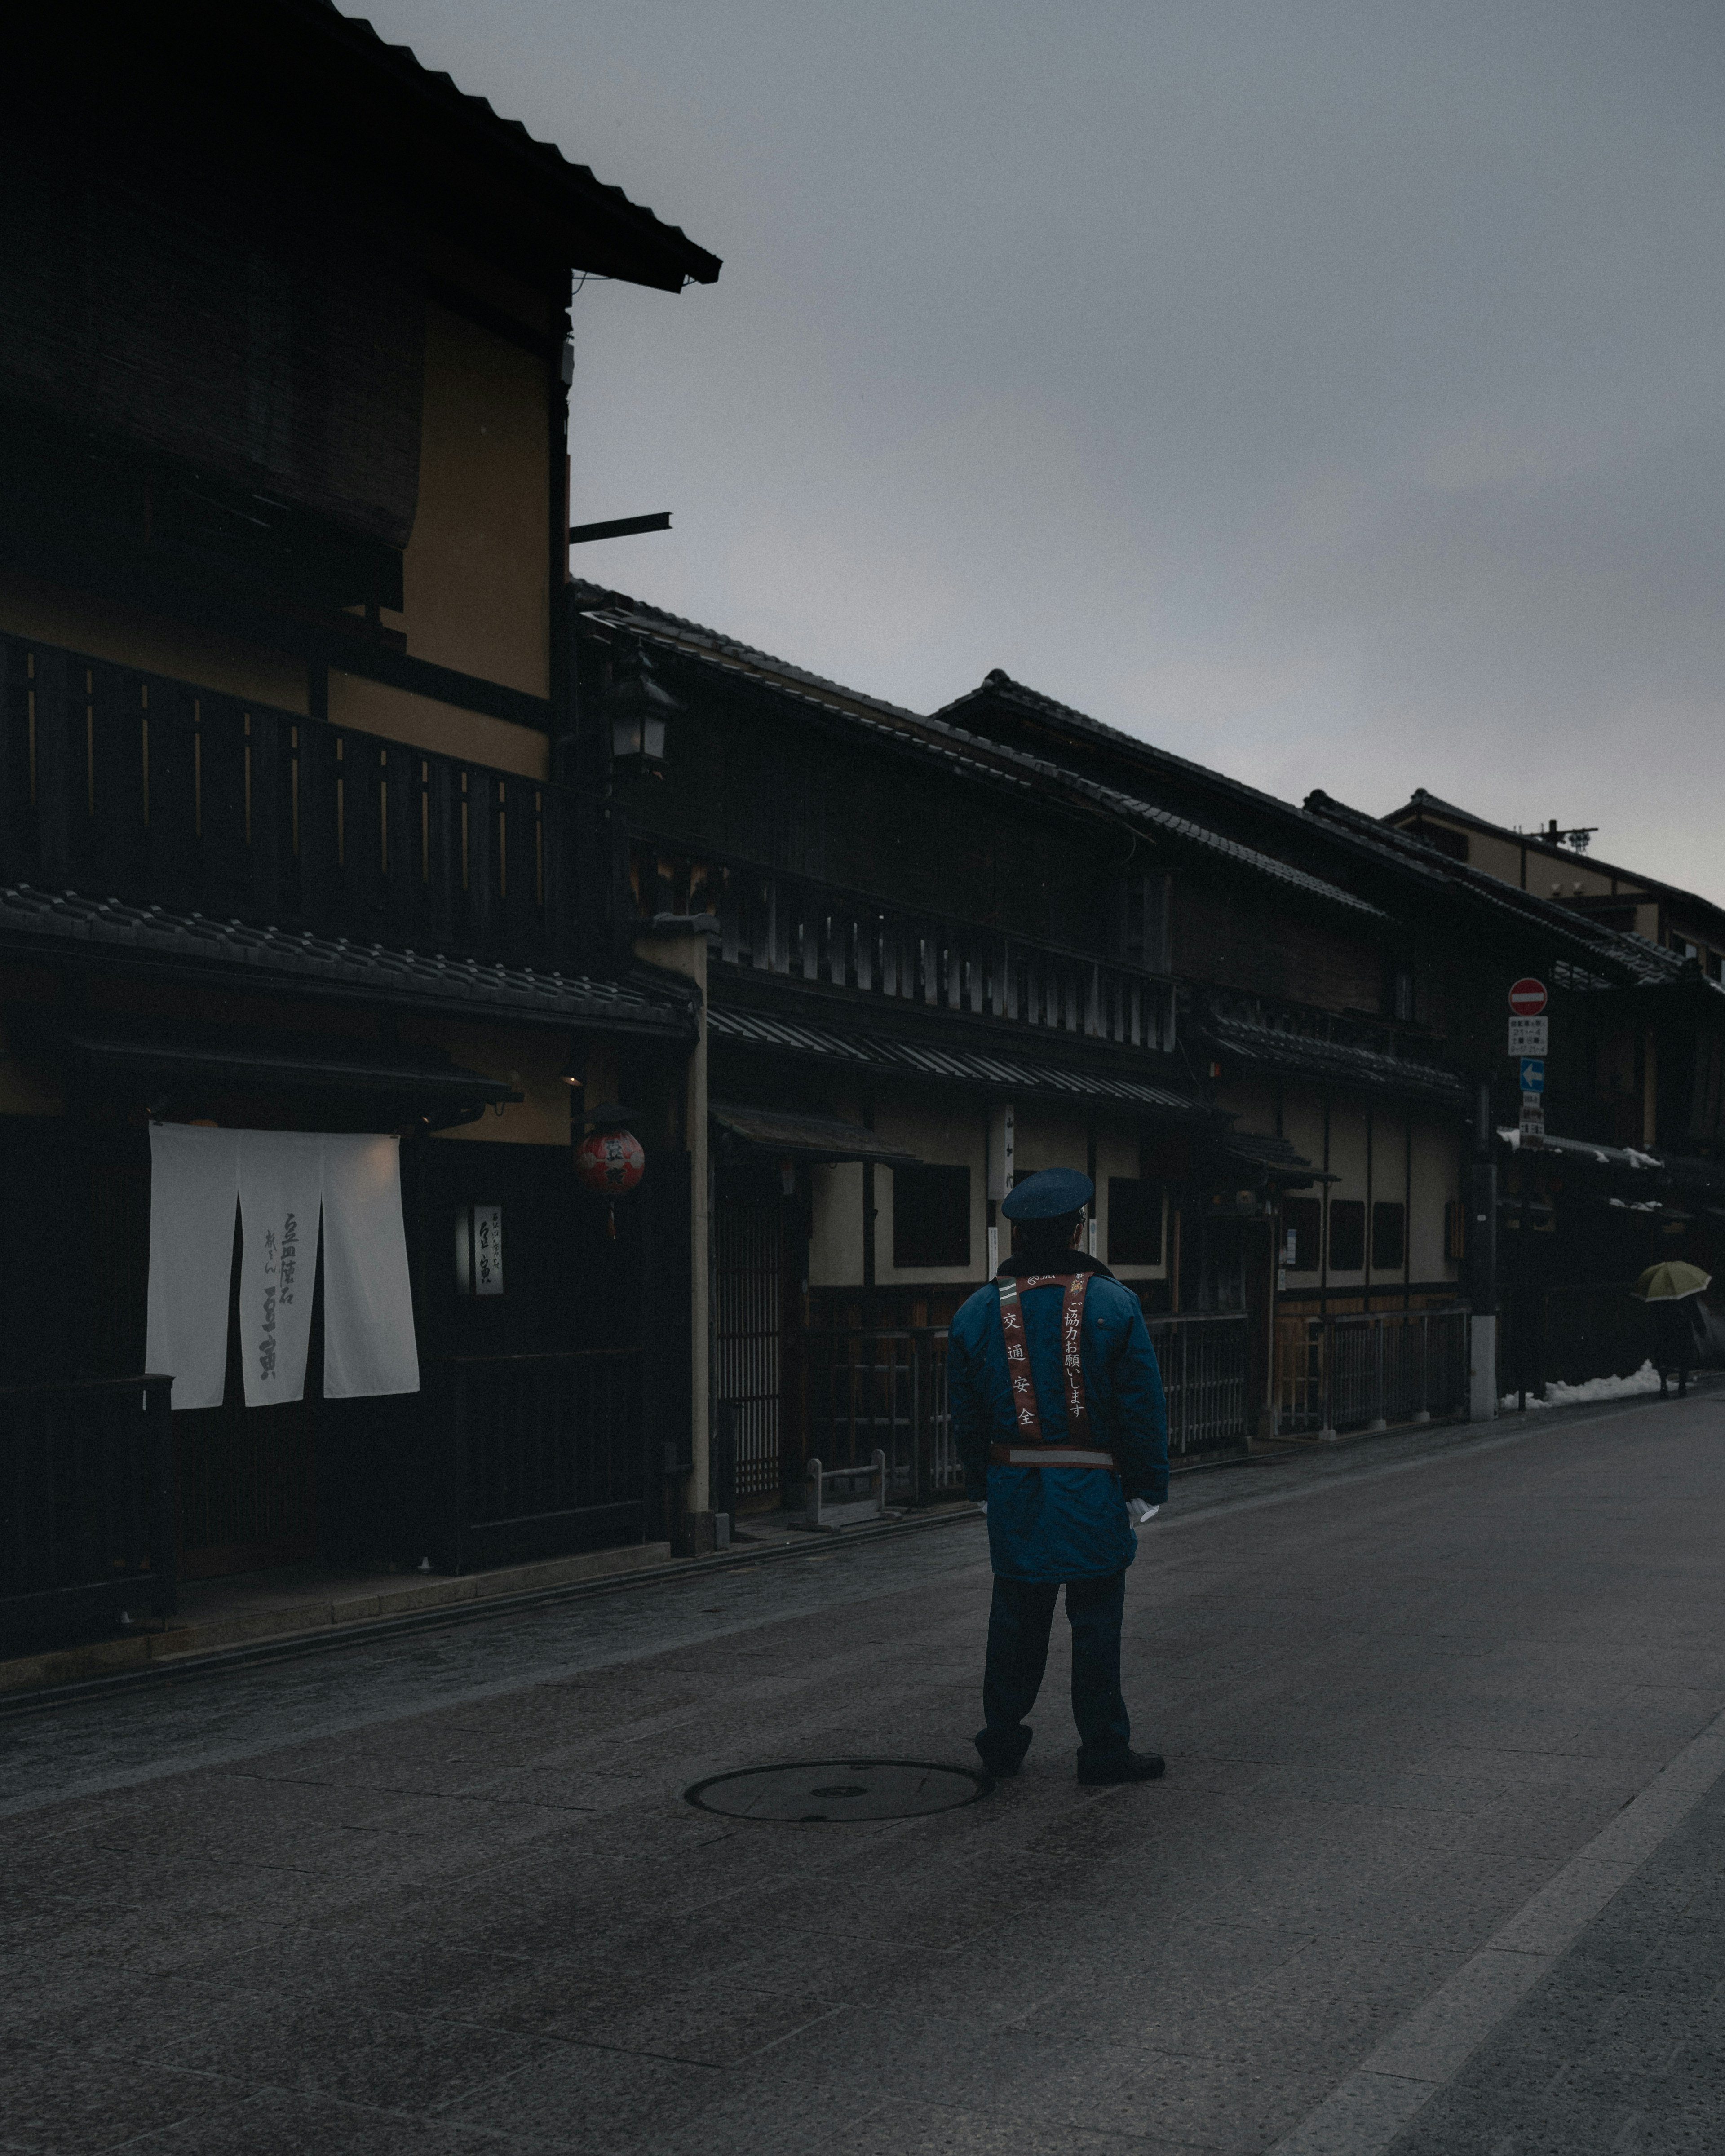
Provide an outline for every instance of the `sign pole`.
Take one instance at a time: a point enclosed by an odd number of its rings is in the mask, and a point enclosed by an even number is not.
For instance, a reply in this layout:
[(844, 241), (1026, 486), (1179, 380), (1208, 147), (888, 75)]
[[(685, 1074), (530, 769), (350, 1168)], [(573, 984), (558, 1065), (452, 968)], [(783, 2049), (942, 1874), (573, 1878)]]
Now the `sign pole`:
[[(1518, 1059), (1520, 1090), (1517, 1231), (1518, 1245), (1515, 1264), (1515, 1353), (1518, 1413), (1526, 1413), (1531, 1365), (1543, 1358), (1535, 1354), (1533, 1311), (1536, 1300), (1532, 1252), (1531, 1161), (1525, 1156), (1543, 1147), (1545, 1136), (1544, 1095), (1548, 1035), (1548, 993), (1544, 983), (1528, 975), (1516, 981), (1509, 989), (1509, 1053)], [(1537, 1366), (1532, 1370), (1534, 1386), (1540, 1383)]]
[(1467, 1257), (1471, 1304), (1469, 1419), (1477, 1422), (1494, 1419), (1497, 1411), (1497, 1353), (1498, 1325), (1497, 1212), (1497, 1171), (1494, 1150), (1491, 1080), (1485, 1076), (1478, 1085), (1472, 1160), (1466, 1180), (1467, 1216), (1463, 1246)]

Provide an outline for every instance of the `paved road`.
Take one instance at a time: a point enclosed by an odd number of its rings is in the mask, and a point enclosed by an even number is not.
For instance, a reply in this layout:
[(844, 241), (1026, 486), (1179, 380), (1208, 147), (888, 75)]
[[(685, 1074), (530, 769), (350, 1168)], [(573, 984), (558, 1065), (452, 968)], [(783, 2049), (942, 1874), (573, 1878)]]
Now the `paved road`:
[(1725, 2147), (1720, 1827), (1725, 1804), (1725, 1400), (1691, 1403), (1537, 1420), (1481, 1442), (1450, 1431), (1183, 1481), (1128, 1591), (1128, 1669), (1140, 1732), (1170, 1753), (1166, 1784), (1100, 1793), (1076, 1787), (1058, 1650), (1025, 1775), (963, 1811), (862, 1827), (732, 1825), (680, 1800), (696, 1778), (773, 1758), (966, 1757), (988, 1580), (971, 1525), (0, 1718), (1, 2147), (357, 2156), (489, 2149), (689, 2152), (1242, 2152), (1658, 2151)]

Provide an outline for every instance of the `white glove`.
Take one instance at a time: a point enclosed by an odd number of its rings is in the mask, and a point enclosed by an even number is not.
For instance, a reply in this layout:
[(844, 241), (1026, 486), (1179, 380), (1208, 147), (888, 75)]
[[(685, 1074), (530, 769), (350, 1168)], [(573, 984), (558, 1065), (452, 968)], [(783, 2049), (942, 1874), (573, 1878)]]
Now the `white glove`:
[(1141, 1497), (1133, 1497), (1125, 1502), (1130, 1523), (1134, 1527), (1142, 1527), (1155, 1517), (1160, 1509), (1159, 1506), (1152, 1505)]
[(985, 1516), (988, 1509), (987, 1500), (977, 1501), (978, 1512)]

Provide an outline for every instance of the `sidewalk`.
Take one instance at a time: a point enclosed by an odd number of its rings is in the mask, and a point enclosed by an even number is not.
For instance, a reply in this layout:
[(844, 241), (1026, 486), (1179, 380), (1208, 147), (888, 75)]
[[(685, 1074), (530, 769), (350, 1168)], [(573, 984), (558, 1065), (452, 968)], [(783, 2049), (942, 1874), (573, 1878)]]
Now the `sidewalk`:
[(0, 1695), (65, 1686), (139, 1670), (177, 1658), (367, 1625), (465, 1604), (579, 1585), (619, 1575), (653, 1572), (671, 1562), (669, 1543), (630, 1545), (489, 1572), (450, 1576), (414, 1573), (341, 1571), (310, 1566), (182, 1584), (177, 1613), (164, 1621), (149, 1619), (126, 1635), (0, 1661)]
[[(322, 1642), (336, 1631), (352, 1638), (459, 1615), (465, 1605), (545, 1599), (724, 1570), (827, 1548), (922, 1532), (973, 1516), (973, 1506), (961, 1498), (909, 1512), (891, 1508), (885, 1520), (818, 1531), (803, 1526), (800, 1511), (782, 1510), (742, 1517), (730, 1547), (695, 1558), (675, 1559), (669, 1543), (635, 1544), (489, 1572), (453, 1576), (403, 1572), (342, 1572), (314, 1566), (183, 1584), (176, 1616), (126, 1635), (0, 1661), (0, 1699), (141, 1673), (195, 1657)], [(1334, 1439), (1286, 1435), (1236, 1453), (1175, 1463), (1175, 1479), (1300, 1466), (1372, 1445), (1428, 1433), (1441, 1445), (1445, 1433), (1487, 1435), (1487, 1427), (1441, 1420), (1344, 1433)], [(1538, 1419), (1546, 1427), (1589, 1418), (1609, 1406), (1656, 1409), (1660, 1397), (1644, 1394), (1617, 1402), (1540, 1409)], [(1725, 1387), (1725, 1373), (1697, 1373), (1692, 1378), (1691, 1398)], [(1511, 1427), (1522, 1419), (1507, 1411), (1490, 1427)]]

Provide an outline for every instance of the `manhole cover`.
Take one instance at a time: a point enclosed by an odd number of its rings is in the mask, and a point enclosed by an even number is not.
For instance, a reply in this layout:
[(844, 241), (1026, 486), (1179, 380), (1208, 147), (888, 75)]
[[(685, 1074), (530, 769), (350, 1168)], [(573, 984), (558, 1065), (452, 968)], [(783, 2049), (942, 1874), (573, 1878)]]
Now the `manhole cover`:
[(955, 1808), (974, 1801), (992, 1786), (984, 1774), (964, 1768), (900, 1760), (825, 1760), (741, 1770), (704, 1779), (684, 1792), (688, 1801), (712, 1813), (768, 1822), (834, 1823), (903, 1818)]

